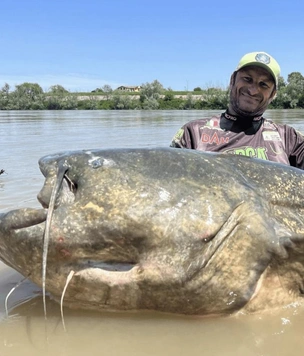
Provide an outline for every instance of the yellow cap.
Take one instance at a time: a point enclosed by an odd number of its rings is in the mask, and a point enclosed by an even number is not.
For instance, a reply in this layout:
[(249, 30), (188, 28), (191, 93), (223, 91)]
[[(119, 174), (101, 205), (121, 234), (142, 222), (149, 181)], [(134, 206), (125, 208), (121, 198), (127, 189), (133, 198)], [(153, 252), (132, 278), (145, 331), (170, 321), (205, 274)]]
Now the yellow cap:
[(273, 76), (275, 83), (277, 89), (278, 86), (278, 78), (280, 75), (280, 67), (277, 61), (271, 56), (265, 52), (253, 52), (247, 54), (242, 57), (237, 67), (237, 71), (238, 70), (246, 66), (253, 65), (259, 66), (264, 68)]

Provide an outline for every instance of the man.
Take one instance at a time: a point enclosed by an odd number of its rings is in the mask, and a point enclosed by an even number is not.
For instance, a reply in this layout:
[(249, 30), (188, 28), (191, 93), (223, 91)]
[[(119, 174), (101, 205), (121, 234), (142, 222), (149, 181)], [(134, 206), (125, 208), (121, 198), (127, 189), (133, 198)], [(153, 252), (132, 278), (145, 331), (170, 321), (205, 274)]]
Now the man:
[(228, 109), (219, 116), (206, 119), (193, 120), (187, 123), (176, 133), (170, 147), (194, 149), (203, 151), (220, 152), (244, 155), (290, 165), (304, 169), (304, 136), (290, 126), (277, 124), (263, 117), (263, 114), (276, 95), (280, 70), (279, 65), (275, 59), (265, 52), (255, 52), (244, 55), (241, 59), (236, 70), (232, 75), (230, 81), (230, 98)]

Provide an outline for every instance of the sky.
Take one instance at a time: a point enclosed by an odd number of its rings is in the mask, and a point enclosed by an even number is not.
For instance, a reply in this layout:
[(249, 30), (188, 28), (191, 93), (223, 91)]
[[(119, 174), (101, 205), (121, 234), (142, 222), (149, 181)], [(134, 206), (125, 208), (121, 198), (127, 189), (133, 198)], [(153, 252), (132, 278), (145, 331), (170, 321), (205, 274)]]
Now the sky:
[(304, 74), (304, 2), (299, 0), (277, 0), (248, 2), (236, 0), (192, 0), (188, 1), (168, 0), (1, 0), (0, 5), (0, 89), (7, 83), (13, 88), (17, 85), (25, 82), (38, 83), (45, 92), (53, 85), (61, 85), (72, 92), (90, 91), (108, 84), (114, 89), (121, 85), (139, 85), (157, 80), (166, 88), (177, 90), (192, 90), (196, 87), (206, 88), (211, 87), (227, 88), (230, 77), (244, 53), (256, 51), (265, 51), (272, 55), (281, 65), (281, 74), (285, 80), (292, 71)]

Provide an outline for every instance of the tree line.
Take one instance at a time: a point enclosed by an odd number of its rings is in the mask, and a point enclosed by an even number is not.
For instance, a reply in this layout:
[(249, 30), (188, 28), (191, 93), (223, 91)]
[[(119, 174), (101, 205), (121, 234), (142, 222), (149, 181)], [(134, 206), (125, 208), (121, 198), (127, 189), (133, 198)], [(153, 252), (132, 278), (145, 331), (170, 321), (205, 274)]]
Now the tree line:
[[(193, 91), (177, 92), (169, 88), (165, 89), (157, 79), (152, 82), (143, 84), (139, 93), (131, 93), (114, 90), (108, 85), (96, 89), (89, 93), (74, 93), (70, 92), (60, 85), (54, 85), (45, 93), (38, 83), (25, 83), (15, 86), (14, 91), (6, 82), (0, 91), (0, 110), (73, 110), (77, 109), (90, 110), (168, 110), (172, 109), (177, 110), (198, 109), (226, 109), (228, 105), (229, 95), (229, 88), (212, 88), (202, 89), (199, 87), (194, 88)], [(276, 99), (271, 103), (269, 108), (276, 109), (285, 109), (304, 108), (304, 78), (300, 72), (293, 72), (288, 75), (286, 82), (283, 77), (279, 77), (279, 81), (277, 95)]]

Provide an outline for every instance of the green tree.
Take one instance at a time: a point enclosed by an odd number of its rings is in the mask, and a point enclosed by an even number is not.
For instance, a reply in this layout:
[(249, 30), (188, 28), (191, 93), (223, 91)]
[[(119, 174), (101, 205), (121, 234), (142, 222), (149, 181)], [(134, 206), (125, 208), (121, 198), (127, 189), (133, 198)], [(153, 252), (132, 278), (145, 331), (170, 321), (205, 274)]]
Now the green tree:
[[(299, 99), (303, 92), (304, 88), (304, 78), (300, 72), (293, 72), (288, 75), (287, 82), (286, 86), (280, 87), (279, 88), (279, 92), (278, 92), (276, 101), (278, 101), (282, 107), (283, 108), (294, 108), (298, 107), (299, 103)], [(274, 104), (275, 106), (275, 101)]]
[(113, 90), (111, 86), (107, 84), (103, 86), (102, 86), (101, 90), (106, 93), (112, 93)]
[(291, 95), (292, 99), (296, 99), (302, 93), (304, 89), (304, 78), (300, 72), (293, 72), (289, 74), (287, 80), (287, 93)]
[(303, 89), (304, 85), (304, 78), (300, 72), (293, 72), (289, 74), (287, 79), (288, 85), (293, 85), (298, 87), (302, 89)]
[(109, 100), (111, 93), (112, 95), (113, 90), (111, 86), (107, 84), (103, 86), (102, 85), (102, 89), (101, 87), (102, 91), (106, 94), (106, 100)]
[(78, 105), (78, 99), (76, 94), (70, 94), (61, 99), (63, 100), (61, 101), (62, 107), (62, 109), (65, 110), (70, 110), (77, 109)]
[(200, 107), (203, 109), (223, 109), (223, 110), (227, 108), (229, 99), (228, 90), (224, 90), (220, 88), (208, 88), (202, 95), (203, 99), (201, 100)]
[(189, 94), (188, 92), (185, 103), (184, 104), (184, 109), (190, 110), (188, 109), (193, 109), (195, 105), (195, 100), (194, 102), (193, 96), (190, 92)]
[(10, 108), (10, 88), (9, 84), (5, 83), (1, 90), (0, 91), (0, 110), (9, 110)]
[(25, 110), (29, 109), (33, 110), (44, 109), (44, 93), (42, 89), (39, 84), (35, 83), (30, 83), (26, 82), (20, 85), (16, 85), (15, 90), (11, 93), (10, 97), (12, 100), (12, 105), (14, 109), (21, 110)]
[(90, 95), (85, 99), (77, 100), (77, 108), (81, 110), (94, 110), (98, 109), (99, 104), (99, 100), (94, 96)]
[(111, 102), (112, 109), (118, 110), (122, 110), (124, 109), (126, 110), (130, 108), (130, 100), (129, 96), (116, 94), (117, 95), (113, 95)]
[(166, 91), (164, 97), (164, 99), (162, 100), (167, 101), (172, 101), (174, 98), (174, 93), (171, 91)]
[(46, 98), (45, 103), (45, 109), (50, 110), (60, 110), (62, 109), (61, 98), (58, 96), (50, 96)]
[(32, 99), (36, 99), (39, 96), (43, 94), (43, 90), (39, 84), (35, 83), (31, 83), (25, 82), (25, 83), (18, 85), (16, 85), (16, 87), (15, 92), (23, 96), (23, 95), (28, 97)]
[(149, 83), (142, 84), (140, 94), (140, 101), (142, 104), (142, 108), (147, 110), (149, 109), (153, 110), (158, 109), (159, 105), (158, 99), (159, 100), (161, 95), (164, 91), (164, 87), (163, 86), (159, 81), (155, 80), (153, 82)]
[(103, 89), (99, 88), (97, 88), (93, 90), (92, 89), (91, 93), (103, 93)]
[(62, 95), (64, 95), (69, 93), (69, 91), (64, 88), (64, 87), (58, 84), (51, 86), (48, 92), (51, 94)]
[(283, 77), (281, 76), (279, 76), (278, 79), (278, 90), (282, 89), (282, 88), (286, 87), (286, 83)]

